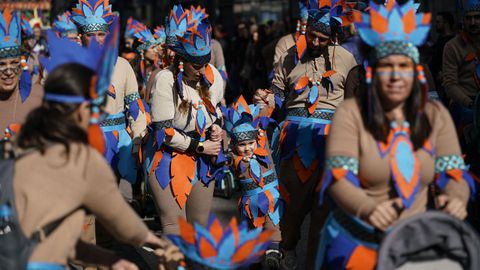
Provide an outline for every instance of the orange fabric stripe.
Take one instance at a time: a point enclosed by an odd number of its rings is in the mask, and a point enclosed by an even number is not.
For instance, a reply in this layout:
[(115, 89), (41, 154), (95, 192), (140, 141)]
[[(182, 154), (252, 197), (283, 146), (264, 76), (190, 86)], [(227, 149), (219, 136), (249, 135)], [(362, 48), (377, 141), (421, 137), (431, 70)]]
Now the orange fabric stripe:
[(292, 158), (294, 168), (296, 172), (302, 183), (303, 183), (307, 182), (315, 170), (317, 169), (318, 165), (318, 161), (314, 160), (309, 168), (305, 168), (300, 159), (297, 153), (295, 153)]
[(172, 155), (171, 166), (171, 180), (170, 184), (172, 189), (172, 192), (179, 206), (183, 209), (187, 200), (189, 194), (190, 194), (192, 187), (191, 181), (194, 179), (195, 171), (195, 161), (192, 157), (185, 154), (177, 153)]
[(288, 120), (285, 120), (281, 132), (279, 136), (279, 141), (280, 145), (282, 145), (284, 141), (286, 136), (288, 123), (289, 123)]
[(248, 258), (251, 253), (254, 249), (257, 243), (257, 240), (255, 239), (248, 241), (242, 245), (232, 257), (232, 261), (233, 263), (237, 263), (243, 261), (247, 258)]
[[(387, 32), (388, 30), (388, 20), (376, 11), (372, 9), (370, 11), (371, 19), (370, 17), (371, 21), (372, 30), (373, 30), (381, 34), (383, 34)], [(389, 3), (391, 2), (395, 2), (393, 1), (389, 1)]]
[(184, 241), (190, 244), (195, 244), (195, 231), (194, 226), (186, 221), (183, 217), (179, 217), (179, 225), (180, 235)]
[(216, 243), (217, 244), (219, 243), (221, 239), (223, 234), (223, 230), (221, 225), (217, 218), (215, 219), (211, 225), (211, 226), (209, 229), (210, 232), (212, 236)]
[[(360, 246), (356, 247), (349, 259), (346, 265), (345, 269), (352, 270), (371, 270), (375, 269), (376, 264), (377, 260), (377, 253), (375, 250), (367, 248), (363, 246)], [(394, 1), (390, 1), (388, 2), (392, 2)]]
[(203, 258), (209, 258), (213, 257), (217, 255), (217, 252), (215, 248), (211, 245), (209, 241), (202, 237), (200, 240), (199, 245), (200, 249), (199, 250), (200, 256)]
[(404, 27), (404, 31), (408, 34), (412, 33), (416, 28), (416, 21), (415, 14), (413, 9), (410, 9), (404, 16), (402, 19), (403, 21)]
[(458, 182), (459, 181), (463, 178), (463, 171), (459, 169), (454, 169), (447, 171), (447, 172), (449, 176), (451, 176), (454, 180)]
[(269, 190), (268, 190), (264, 192), (266, 197), (268, 198), (269, 202), (269, 212), (272, 213), (275, 211), (274, 206), (275, 206), (274, 204), (274, 200), (273, 196)]
[(238, 244), (240, 239), (237, 221), (235, 217), (234, 216), (231, 220), (229, 225), (231, 229), (232, 233), (234, 237), (234, 242), (235, 248)]
[(153, 159), (151, 168), (149, 172), (149, 176), (153, 175), (152, 174), (156, 169), (163, 156), (163, 153), (161, 151), (157, 151), (155, 154)]

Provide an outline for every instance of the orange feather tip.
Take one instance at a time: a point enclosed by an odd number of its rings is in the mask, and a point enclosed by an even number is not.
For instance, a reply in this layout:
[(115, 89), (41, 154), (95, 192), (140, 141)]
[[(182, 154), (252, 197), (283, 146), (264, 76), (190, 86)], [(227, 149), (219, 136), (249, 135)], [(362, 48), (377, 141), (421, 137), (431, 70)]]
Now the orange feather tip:
[(87, 132), (88, 136), (88, 141), (91, 146), (99, 152), (99, 153), (104, 154), (105, 150), (105, 143), (103, 133), (101, 129), (98, 125), (90, 125)]
[(179, 226), (180, 234), (183, 240), (188, 243), (193, 245), (194, 243), (195, 245), (195, 231), (194, 226), (186, 221), (187, 220), (182, 217), (179, 217), (178, 222), (179, 222)]

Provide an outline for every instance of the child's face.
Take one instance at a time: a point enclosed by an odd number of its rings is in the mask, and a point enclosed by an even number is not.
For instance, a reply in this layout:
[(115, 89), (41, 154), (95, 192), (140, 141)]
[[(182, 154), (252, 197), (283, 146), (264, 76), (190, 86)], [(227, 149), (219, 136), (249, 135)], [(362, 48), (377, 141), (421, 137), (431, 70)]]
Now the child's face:
[(235, 146), (235, 150), (238, 155), (248, 157), (252, 157), (257, 147), (257, 143), (256, 140), (247, 140), (249, 141), (244, 141), (236, 144)]

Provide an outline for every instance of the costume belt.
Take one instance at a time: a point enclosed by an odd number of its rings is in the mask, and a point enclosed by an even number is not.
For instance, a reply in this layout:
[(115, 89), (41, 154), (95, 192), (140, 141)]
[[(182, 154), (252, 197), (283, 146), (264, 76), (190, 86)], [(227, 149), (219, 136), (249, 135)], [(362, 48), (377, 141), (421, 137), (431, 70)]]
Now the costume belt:
[[(264, 186), (263, 188), (261, 187), (254, 181), (251, 178), (243, 180), (240, 180), (240, 187), (242, 191), (243, 192), (248, 193), (260, 188), (261, 189), (267, 189), (266, 187), (271, 183), (277, 182), (278, 177), (277, 176), (273, 169), (263, 174), (264, 182)], [(252, 195), (254, 194), (249, 194)]]
[(333, 217), (337, 223), (353, 236), (359, 240), (365, 242), (374, 244), (378, 244), (381, 242), (382, 234), (374, 230), (370, 230), (364, 226), (360, 225), (358, 221), (353, 218), (355, 217), (350, 216), (343, 211), (339, 209), (335, 209), (333, 212)]
[(101, 122), (100, 121), (100, 126), (102, 130), (102, 131), (107, 132), (126, 129), (126, 122), (125, 115), (124, 113), (121, 113), (117, 114), (109, 115), (109, 117)]
[(308, 122), (322, 124), (330, 124), (335, 112), (334, 110), (323, 109), (319, 109), (315, 110), (313, 114), (310, 115), (307, 108), (293, 108), (287, 110), (287, 115), (286, 120), (292, 121), (303, 122)]

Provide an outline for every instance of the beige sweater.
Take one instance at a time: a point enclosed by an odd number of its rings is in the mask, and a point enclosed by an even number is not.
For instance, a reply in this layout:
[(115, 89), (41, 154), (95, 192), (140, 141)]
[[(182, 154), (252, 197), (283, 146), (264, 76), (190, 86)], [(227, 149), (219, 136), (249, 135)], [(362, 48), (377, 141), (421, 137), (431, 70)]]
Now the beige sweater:
[[(138, 93), (138, 85), (135, 74), (131, 66), (126, 59), (119, 57), (118, 56), (116, 65), (115, 65), (111, 83), (115, 89), (116, 97), (114, 100), (111, 96), (108, 96), (105, 110), (110, 114), (117, 114), (125, 111), (125, 109), (129, 105), (124, 103), (124, 98), (132, 94)], [(140, 112), (136, 122), (130, 115), (128, 119), (130, 128), (131, 128), (133, 135), (133, 139), (142, 138), (146, 133), (146, 115)]]
[[(188, 113), (182, 113), (178, 110), (182, 100), (176, 92), (174, 77), (171, 69), (164, 69), (157, 74), (155, 80), (155, 87), (152, 91), (151, 105), (152, 115), (152, 122), (159, 122), (172, 120), (175, 128), (184, 132), (194, 131), (196, 122), (196, 110), (192, 108)], [(224, 83), (220, 74), (214, 66), (210, 64), (214, 74), (214, 81), (209, 90), (211, 102), (213, 106), (217, 106), (223, 98), (224, 92)], [(183, 153), (190, 144), (191, 138), (179, 132), (175, 132), (175, 135), (171, 138), (167, 139), (165, 143), (171, 147)], [(185, 100), (194, 104), (198, 104), (201, 100), (197, 90), (183, 83), (183, 88)], [(209, 116), (208, 112), (204, 106), (203, 110), (206, 117), (206, 127), (209, 127), (218, 119), (213, 116)], [(217, 116), (221, 118), (221, 112), (217, 109)]]
[[(359, 177), (363, 185), (359, 189), (347, 180), (335, 181), (328, 190), (330, 195), (338, 205), (348, 212), (362, 218), (366, 218), (379, 203), (398, 196), (392, 188), (390, 177), (390, 168), (388, 155), (382, 159), (377, 148), (377, 142), (364, 126), (356, 99), (348, 99), (343, 102), (336, 112), (332, 123), (332, 127), (328, 137), (326, 154), (327, 158), (338, 156), (352, 157), (359, 160)], [(435, 150), (434, 156), (421, 149), (416, 152), (421, 164), (421, 183), (420, 189), (410, 209), (404, 210), (399, 219), (403, 219), (426, 210), (428, 186), (434, 179), (436, 158), (451, 155), (461, 155), (459, 144), (455, 129), (448, 111), (439, 103), (427, 103), (426, 112), (433, 129), (429, 140)], [(457, 197), (466, 203), (469, 197), (469, 189), (466, 181), (449, 181), (445, 190), (447, 194)]]
[(40, 105), (41, 105), (44, 93), (43, 87), (39, 84), (33, 84), (30, 96), (26, 99), (25, 103), (22, 103), (18, 87), (14, 92), (8, 99), (4, 100), (0, 99), (0, 137), (3, 137), (3, 133), (6, 127), (11, 124), (22, 124), (25, 120), (29, 112)]
[(295, 45), (295, 41), (294, 34), (288, 34), (279, 39), (275, 47), (275, 51), (273, 64), (274, 68), (280, 60), (281, 57), (291, 48)]
[[(38, 151), (26, 155), (17, 162), (15, 167), (14, 188), (19, 219), (23, 231), (28, 236), (40, 228), (64, 216), (74, 210), (82, 207), (92, 212), (113, 235), (125, 242), (138, 246), (145, 241), (148, 231), (147, 227), (123, 199), (116, 183), (116, 178), (102, 156), (94, 149), (84, 145), (71, 145), (70, 155), (66, 156), (63, 146), (59, 145), (52, 145), (43, 156)], [(68, 258), (73, 258), (76, 244), (80, 237), (85, 216), (85, 210), (79, 210), (70, 216), (46, 239), (36, 247), (30, 261), (35, 262), (49, 262), (61, 264), (66, 264)]]
[[(308, 88), (300, 95), (295, 94), (293, 88), (295, 84), (301, 77), (306, 76), (313, 78), (321, 78), (325, 71), (325, 60), (323, 56), (316, 58), (312, 58), (306, 55), (295, 66), (295, 47), (291, 47), (286, 53), (282, 55), (275, 69), (272, 87), (274, 93), (281, 92), (287, 97), (286, 101), (286, 108), (304, 108), (308, 99), (309, 93)], [(320, 101), (317, 108), (322, 109), (334, 109), (344, 100), (344, 89), (347, 76), (350, 70), (357, 65), (355, 59), (352, 54), (340, 46), (329, 46), (330, 61), (332, 64), (332, 69), (337, 72), (331, 78), (335, 89), (333, 93), (320, 86)]]
[(474, 97), (480, 92), (480, 86), (476, 84), (474, 79), (475, 65), (474, 61), (466, 61), (465, 59), (468, 54), (475, 51), (470, 44), (465, 43), (461, 35), (458, 35), (449, 41), (444, 47), (443, 68), (443, 85), (448, 96), (455, 102), (461, 104), (459, 105), (468, 106), (472, 102)]

